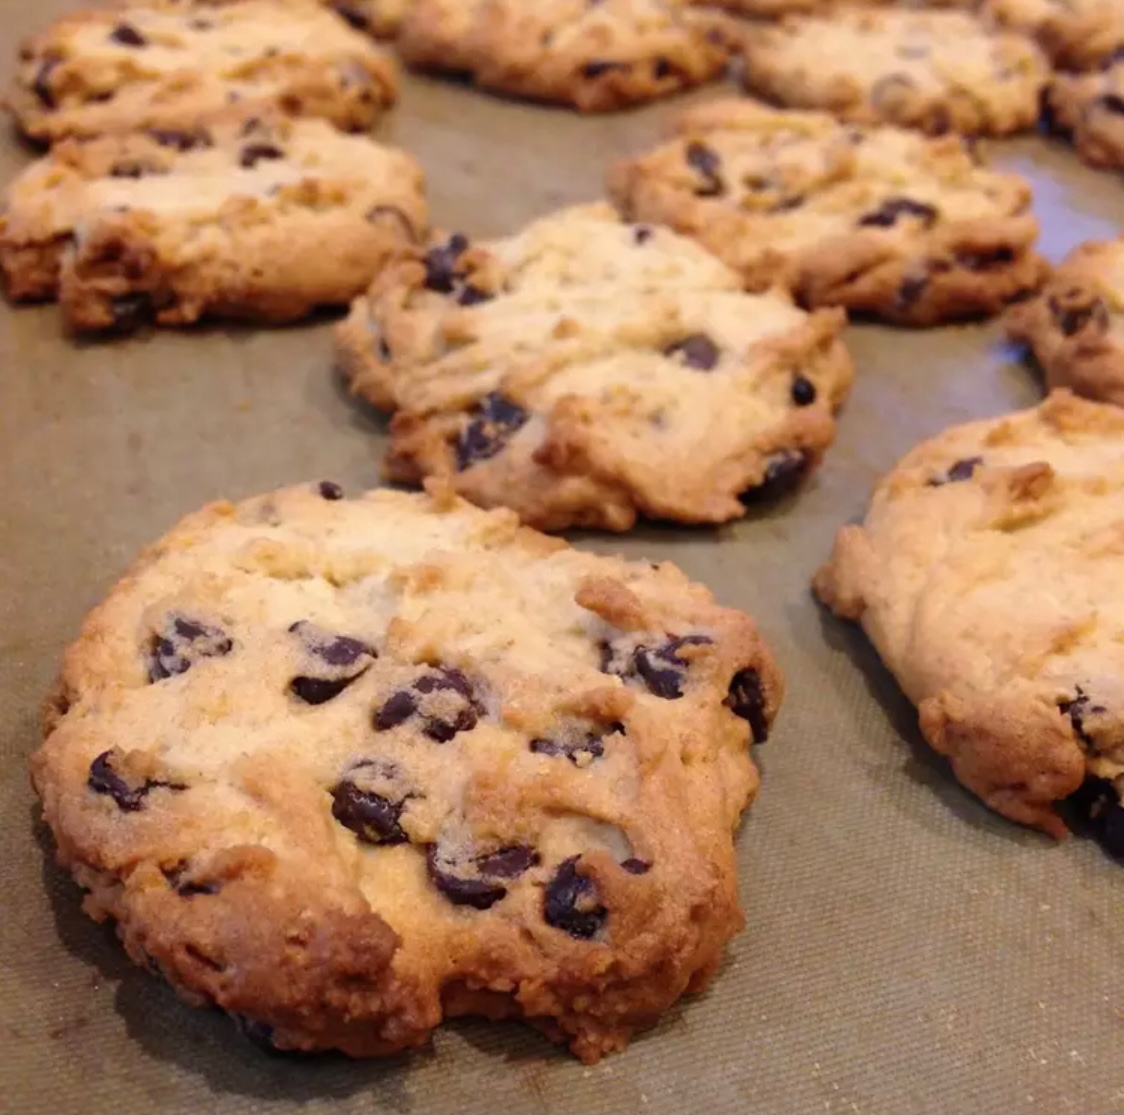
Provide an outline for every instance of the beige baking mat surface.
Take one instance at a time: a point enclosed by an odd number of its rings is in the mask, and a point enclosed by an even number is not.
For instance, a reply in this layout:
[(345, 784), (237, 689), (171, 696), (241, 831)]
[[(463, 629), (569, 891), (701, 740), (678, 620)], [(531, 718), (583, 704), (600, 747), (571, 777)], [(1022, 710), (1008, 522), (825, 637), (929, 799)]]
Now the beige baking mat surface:
[[(75, 346), (64, 339), (51, 307), (0, 315), (0, 1111), (271, 1112), (1103, 1112), (1124, 1110), (1124, 871), (1082, 840), (1058, 844), (989, 815), (919, 744), (913, 713), (857, 633), (820, 612), (806, 588), (838, 525), (860, 513), (873, 480), (916, 440), (952, 423), (1034, 403), (1041, 389), (989, 326), (906, 333), (866, 327), (849, 334), (860, 375), (825, 466), (802, 494), (766, 515), (715, 532), (659, 529), (579, 541), (596, 549), (671, 560), (758, 619), (784, 667), (790, 690), (773, 738), (760, 750), (764, 787), (738, 838), (741, 890), (749, 921), (709, 994), (688, 1001), (624, 1053), (587, 1068), (520, 1026), (462, 1022), (442, 1030), (430, 1050), (384, 1063), (272, 1060), (239, 1041), (223, 1015), (186, 1008), (169, 989), (127, 963), (111, 932), (83, 918), (77, 888), (53, 866), (27, 783), (25, 758), (37, 743), (37, 707), (67, 640), (137, 549), (204, 501), (327, 476), (356, 488), (375, 484), (383, 425), (347, 399), (329, 373), (327, 328), (152, 335), (121, 344)], [(411, 81), (388, 132), (426, 164), (437, 220), (472, 234), (498, 234), (556, 206), (597, 196), (603, 168), (615, 155), (647, 145), (682, 101), (600, 120), (502, 102), (451, 86)], [(1115, 234), (1124, 217), (1121, 180), (1083, 169), (1064, 149), (1025, 139), (998, 149), (1003, 162), (1032, 175), (1051, 259), (1082, 238)], [(62, 5), (0, 0), (4, 50)], [(0, 172), (9, 177), (29, 156), (7, 133), (0, 137)]]

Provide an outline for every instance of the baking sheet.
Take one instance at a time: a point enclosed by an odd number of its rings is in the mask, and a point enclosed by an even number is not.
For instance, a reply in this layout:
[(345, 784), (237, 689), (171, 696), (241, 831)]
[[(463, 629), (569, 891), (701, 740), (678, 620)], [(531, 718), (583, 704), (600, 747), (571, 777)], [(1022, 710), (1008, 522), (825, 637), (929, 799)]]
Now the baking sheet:
[[(1034, 403), (1041, 389), (991, 325), (908, 333), (864, 326), (849, 333), (859, 378), (825, 466), (798, 498), (721, 531), (644, 528), (626, 537), (582, 536), (581, 546), (673, 561), (758, 618), (788, 677), (789, 695), (772, 740), (759, 751), (765, 785), (738, 838), (741, 890), (749, 921), (709, 994), (689, 1000), (624, 1053), (587, 1068), (520, 1026), (461, 1021), (440, 1031), (431, 1049), (383, 1063), (268, 1058), (240, 1041), (223, 1015), (186, 1008), (169, 989), (128, 963), (111, 933), (80, 914), (78, 889), (54, 867), (27, 782), (25, 758), (38, 742), (37, 710), (66, 642), (138, 548), (203, 502), (327, 476), (356, 488), (376, 483), (384, 423), (348, 399), (330, 374), (327, 323), (270, 333), (220, 328), (78, 347), (63, 338), (53, 307), (0, 311), (0, 1006), (0, 1111), (229, 1112), (919, 1112), (1124, 1111), (1124, 872), (1083, 840), (1058, 844), (988, 814), (919, 743), (913, 713), (858, 633), (818, 610), (806, 589), (839, 524), (860, 514), (873, 480), (913, 443), (951, 423)], [(415, 151), (428, 169), (436, 220), (476, 235), (499, 234), (559, 205), (596, 197), (609, 160), (650, 144), (676, 109), (724, 90), (599, 120), (492, 99), (455, 86), (412, 79), (386, 134)], [(1120, 180), (1082, 168), (1064, 148), (1026, 139), (993, 148), (1003, 163), (1033, 176), (1047, 255), (1055, 259), (1080, 238), (1116, 234), (1124, 215)], [(3, 82), (11, 71), (10, 45), (63, 7), (0, 0)], [(0, 172), (9, 177), (29, 155), (9, 135), (0, 136)]]

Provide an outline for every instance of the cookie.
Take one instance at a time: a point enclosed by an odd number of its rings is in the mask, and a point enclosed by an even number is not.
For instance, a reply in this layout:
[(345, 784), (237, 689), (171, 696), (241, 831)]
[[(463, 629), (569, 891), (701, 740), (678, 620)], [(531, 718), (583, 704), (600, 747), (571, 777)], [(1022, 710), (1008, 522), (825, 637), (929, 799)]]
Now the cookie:
[(741, 923), (732, 832), (759, 782), (748, 744), (765, 739), (781, 699), (782, 678), (748, 615), (717, 606), (709, 592), (673, 567), (595, 556), (519, 527), (511, 513), (477, 511), (447, 493), (430, 496), (378, 491), (349, 500), (337, 484), (326, 482), (196, 512), (148, 550), (82, 628), (47, 707), (45, 742), (31, 760), (33, 780), (63, 863), (88, 892), (84, 907), (96, 920), (112, 919), (132, 959), (165, 976), (189, 1001), (216, 1005), (240, 1018), (244, 1031), (278, 1049), (341, 1049), (355, 1057), (387, 1054), (421, 1044), (446, 1015), (523, 1018), (589, 1061), (622, 1046), (683, 994), (704, 988)]
[(319, 306), (345, 304), (362, 292), (385, 261), (407, 252), (428, 234), (422, 170), (410, 156), (364, 137), (343, 134), (321, 120), (272, 115), (222, 119), (187, 131), (168, 129), (62, 141), (12, 182), (0, 224), (0, 265), (11, 297), (23, 300), (59, 296), (65, 319), (77, 330), (123, 329), (151, 319), (162, 325), (183, 325), (209, 314), (278, 323), (301, 318)]
[(878, 484), (863, 525), (842, 528), (829, 564), (816, 575), (815, 592), (838, 616), (859, 622), (908, 698), (918, 707), (921, 732), (931, 746), (950, 761), (955, 776), (993, 809), (1007, 817), (1060, 837), (1066, 830), (1057, 808), (1069, 797), (1094, 807), (1096, 825), (1124, 836), (1117, 789), (1124, 789), (1124, 623), (1112, 600), (1124, 551), (1124, 411), (1058, 391), (1033, 410), (956, 427), (916, 447)]
[(747, 89), (787, 107), (825, 109), (848, 121), (871, 124), (888, 123), (938, 134), (951, 130), (967, 134), (1003, 135), (1032, 128), (1038, 120), (1040, 91), (1048, 78), (1048, 65), (1038, 49), (1020, 34), (995, 29), (968, 12), (897, 9), (845, 9), (827, 15), (793, 16), (743, 38), (744, 80)]
[(1114, 0), (985, 0), (984, 10), (1000, 24), (1028, 34), (1036, 40), (1053, 63), (1060, 68), (1081, 70), (1094, 68), (1124, 46), (1124, 9)]
[(572, 525), (627, 530), (639, 516), (711, 524), (745, 515), (746, 501), (788, 490), (816, 465), (834, 436), (833, 415), (849, 389), (853, 369), (839, 336), (844, 317), (835, 310), (807, 316), (780, 293), (745, 294), (735, 273), (697, 245), (665, 229), (621, 222), (607, 205), (561, 210), (507, 239), (473, 244), (460, 234), (432, 248), (423, 258), (389, 266), (339, 329), (339, 362), (355, 391), (383, 409), (395, 409), (387, 475), (407, 484), (435, 475), (481, 506), (511, 506), (528, 524), (555, 531)]
[(329, 0), (331, 7), (357, 29), (374, 35), (379, 38), (392, 38), (396, 36), (406, 13), (415, 0)]
[(1124, 168), (1124, 55), (1110, 59), (1100, 70), (1089, 73), (1054, 73), (1044, 97), (1044, 119), (1050, 130), (1070, 138), (1081, 158), (1092, 166), (1107, 168)]
[(397, 45), (404, 60), (414, 68), (468, 76), (480, 88), (530, 99), (570, 105), (584, 112), (605, 111), (649, 101), (718, 77), (727, 62), (727, 39), (722, 18), (687, 8), (680, 0), (537, 0), (531, 5), (525, 0), (415, 0), (403, 20)]
[(839, 306), (899, 324), (926, 325), (998, 312), (1007, 302), (1040, 284), (1046, 266), (1033, 248), (1039, 228), (1030, 210), (1031, 188), (1020, 176), (992, 171), (960, 136), (932, 138), (901, 128), (846, 126), (824, 113), (774, 109), (748, 99), (718, 101), (687, 112), (678, 120), (674, 138), (650, 152), (621, 161), (609, 174), (609, 193), (628, 218), (663, 223), (694, 238), (738, 271), (751, 290), (782, 284), (806, 307)]
[(1010, 339), (1028, 346), (1044, 373), (1048, 388), (1066, 387), (1083, 396), (1124, 406), (1124, 240), (1088, 242), (1075, 249), (1056, 269), (1039, 296), (1012, 308), (1006, 320)]
[(320, 116), (347, 130), (367, 130), (398, 95), (394, 64), (382, 50), (325, 7), (307, 0), (153, 0), (71, 13), (22, 45), (17, 72), (7, 102), (23, 132), (36, 140), (53, 141), (67, 135), (85, 136), (133, 128), (189, 129), (233, 104), (252, 113), (278, 108), (292, 115)]

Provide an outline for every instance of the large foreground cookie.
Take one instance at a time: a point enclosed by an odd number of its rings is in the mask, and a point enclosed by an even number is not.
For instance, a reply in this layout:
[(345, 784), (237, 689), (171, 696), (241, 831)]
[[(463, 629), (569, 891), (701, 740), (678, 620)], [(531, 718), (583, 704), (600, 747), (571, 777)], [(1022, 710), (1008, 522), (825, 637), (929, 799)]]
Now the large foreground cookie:
[(1059, 391), (1034, 410), (956, 427), (912, 450), (878, 486), (863, 525), (842, 528), (831, 561), (816, 577), (816, 592), (838, 615), (860, 622), (909, 699), (918, 706), (922, 735), (948, 759), (958, 779), (1004, 816), (1061, 836), (1065, 829), (1056, 804), (1076, 793), (1093, 807), (1094, 819), (1124, 854), (1124, 817), (1118, 802), (1124, 787), (1124, 626), (1116, 600), (1124, 553), (1124, 412)]
[(409, 155), (362, 137), (343, 134), (321, 120), (273, 116), (222, 119), (187, 131), (165, 129), (59, 142), (47, 156), (25, 170), (10, 187), (0, 225), (0, 263), (10, 296), (19, 299), (59, 296), (68, 324), (79, 330), (125, 328), (149, 319), (168, 325), (191, 323), (207, 313), (276, 322), (297, 319), (319, 306), (346, 303), (363, 290), (384, 261), (407, 252), (428, 233), (422, 171)]
[(1044, 372), (1048, 387), (1068, 387), (1079, 394), (1124, 406), (1124, 240), (1088, 242), (1075, 249), (1056, 269), (1038, 297), (1012, 308), (1006, 322), (1011, 339), (1028, 345)]
[(31, 772), (63, 863), (87, 891), (86, 911), (114, 921), (131, 957), (165, 976), (189, 1001), (218, 1004), (279, 1049), (339, 1048), (359, 1057), (421, 1044), (445, 1015), (524, 1018), (590, 1061), (621, 1047), (683, 993), (703, 988), (740, 925), (732, 834), (759, 781), (747, 745), (765, 738), (781, 697), (781, 677), (748, 616), (725, 609), (673, 567), (594, 556), (518, 527), (512, 514), (480, 512), (456, 500), (381, 491), (348, 501), (336, 484), (323, 484), (210, 507), (187, 518), (148, 551), (89, 619), (66, 658)]
[(824, 109), (858, 123), (889, 123), (936, 133), (952, 130), (968, 134), (1004, 135), (1033, 127), (1039, 116), (1039, 93), (1048, 76), (1048, 66), (1038, 49), (1021, 35), (992, 28), (969, 13), (954, 11), (921, 11), (904, 8), (846, 9), (825, 15), (793, 17), (744, 37), (746, 88), (788, 107)]
[(388, 463), (391, 477), (408, 483), (439, 475), (480, 505), (510, 505), (529, 524), (552, 530), (578, 525), (627, 530), (640, 514), (688, 522), (720, 522), (745, 514), (742, 496), (766, 494), (793, 483), (817, 463), (834, 435), (833, 413), (849, 389), (853, 369), (839, 338), (843, 316), (830, 310), (807, 316), (782, 294), (744, 294), (737, 274), (696, 244), (666, 229), (622, 223), (607, 205), (563, 210), (504, 240), (473, 244), (459, 234), (417, 259), (387, 268), (339, 331), (340, 362), (355, 391), (383, 409), (397, 408)]
[(415, 68), (468, 75), (482, 89), (570, 105), (584, 111), (605, 111), (661, 97), (718, 77), (726, 62), (726, 40), (719, 20), (689, 9), (679, 0), (533, 0), (415, 0), (401, 24), (398, 45), (403, 58)]
[(1116, 0), (984, 0), (984, 10), (1002, 24), (1031, 35), (1035, 38), (1055, 65), (1064, 69), (1086, 69), (1094, 67), (1124, 46), (1124, 7)]
[(24, 44), (8, 104), (23, 131), (35, 139), (53, 141), (65, 135), (88, 135), (130, 128), (188, 128), (234, 105), (248, 111), (282, 110), (290, 114), (321, 116), (348, 130), (366, 130), (396, 97), (397, 81), (392, 61), (383, 51), (326, 7), (308, 0), (142, 0), (69, 14)]
[(899, 323), (924, 325), (995, 312), (1040, 282), (1046, 266), (1033, 248), (1039, 228), (1030, 211), (1031, 191), (1024, 178), (988, 169), (960, 137), (928, 138), (903, 128), (846, 126), (824, 113), (778, 110), (747, 99), (718, 101), (687, 112), (678, 121), (676, 137), (649, 153), (620, 162), (610, 174), (610, 192), (619, 207), (632, 219), (662, 222), (698, 240), (741, 273), (752, 290), (783, 284), (806, 306), (837, 305)]
[(1124, 56), (1110, 58), (1099, 70), (1088, 73), (1056, 73), (1051, 80), (1045, 96), (1045, 118), (1052, 130), (1070, 137), (1080, 157), (1095, 167), (1124, 168)]

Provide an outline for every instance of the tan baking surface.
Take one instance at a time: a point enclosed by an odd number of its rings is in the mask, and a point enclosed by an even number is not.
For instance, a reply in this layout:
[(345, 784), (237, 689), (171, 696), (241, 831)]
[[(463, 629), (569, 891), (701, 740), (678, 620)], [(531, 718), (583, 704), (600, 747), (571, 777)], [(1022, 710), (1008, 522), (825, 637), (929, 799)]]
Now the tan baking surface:
[[(654, 529), (581, 543), (675, 562), (759, 619), (786, 670), (790, 694), (773, 738), (761, 751), (764, 790), (738, 838), (748, 924), (709, 995), (689, 1001), (626, 1052), (588, 1069), (521, 1027), (462, 1022), (440, 1032), (432, 1050), (385, 1064), (270, 1059), (241, 1043), (222, 1015), (185, 1008), (168, 989), (126, 962), (112, 935), (80, 914), (78, 890), (52, 865), (26, 780), (25, 757), (37, 742), (37, 707), (66, 641), (137, 548), (204, 501), (327, 476), (356, 488), (375, 482), (381, 423), (346, 399), (330, 377), (325, 326), (270, 333), (218, 330), (77, 347), (64, 340), (50, 308), (0, 311), (0, 991), (0, 1111), (729, 1112), (1124, 1111), (1124, 871), (1083, 841), (1058, 845), (987, 814), (918, 744), (912, 712), (857, 634), (820, 613), (806, 588), (839, 523), (860, 513), (872, 480), (918, 438), (959, 420), (1033, 403), (1039, 387), (1003, 348), (994, 325), (914, 334), (869, 328), (851, 330), (860, 378), (825, 467), (803, 495), (769, 515), (714, 532)], [(424, 161), (438, 220), (473, 234), (497, 234), (559, 204), (596, 196), (604, 164), (619, 153), (647, 145), (680, 100), (643, 112), (593, 120), (504, 102), (435, 83), (411, 82), (388, 132)], [(1082, 169), (1064, 149), (1026, 140), (1002, 147), (1004, 161), (1034, 175), (1051, 258), (1082, 237), (1112, 234), (1124, 214), (1120, 180)], [(0, 0), (7, 79), (12, 43), (62, 6)], [(0, 171), (8, 177), (28, 156), (7, 134), (0, 141)]]

